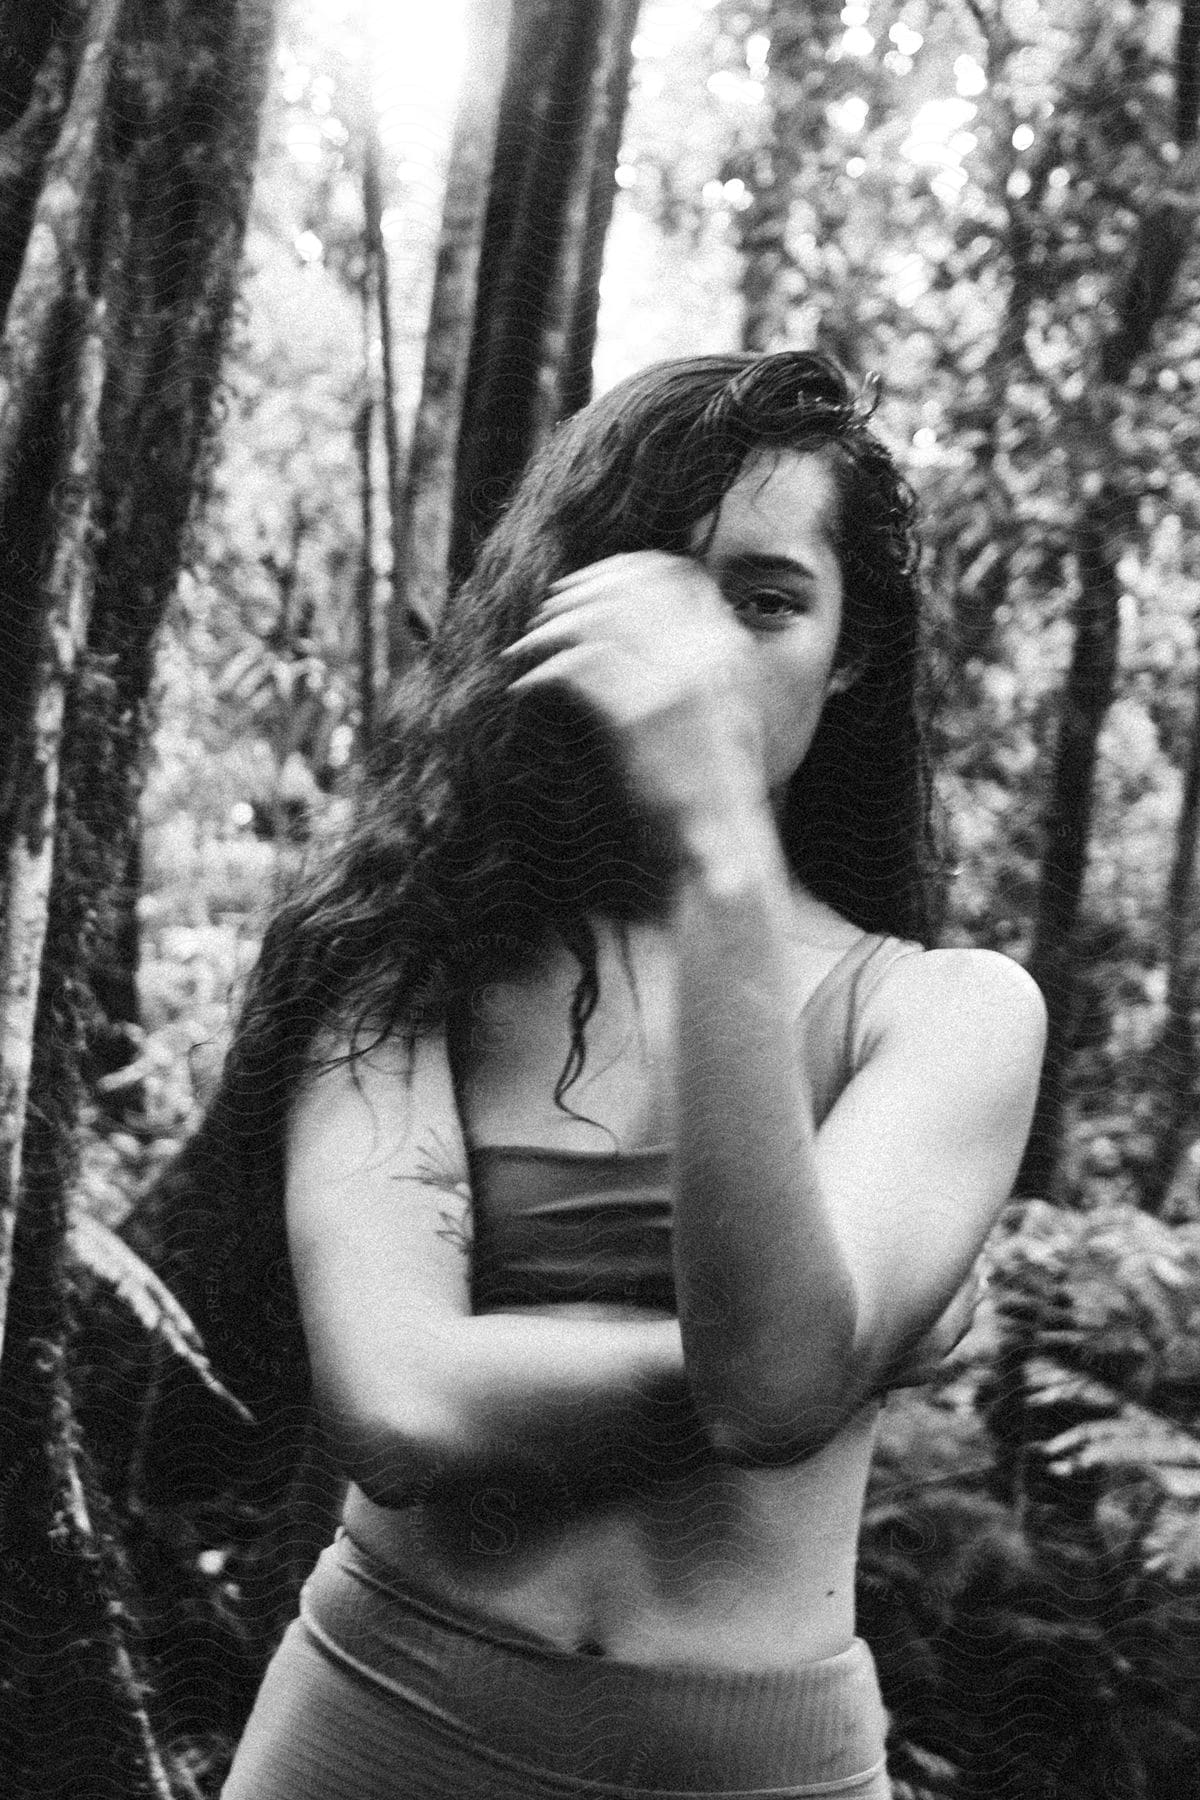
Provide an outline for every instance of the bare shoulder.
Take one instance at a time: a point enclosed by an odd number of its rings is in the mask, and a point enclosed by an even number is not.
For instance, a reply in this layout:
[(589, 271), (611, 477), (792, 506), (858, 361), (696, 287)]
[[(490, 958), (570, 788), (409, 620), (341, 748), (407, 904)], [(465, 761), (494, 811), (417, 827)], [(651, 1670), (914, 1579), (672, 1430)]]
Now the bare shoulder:
[(896, 999), (903, 995), (910, 1006), (923, 996), (929, 1001), (949, 999), (988, 1011), (999, 1008), (1015, 1016), (1044, 1017), (1044, 1003), (1040, 989), (1024, 968), (1012, 958), (998, 951), (961, 947), (931, 949), (898, 959), (880, 986), (880, 994)]
[(1006, 1058), (1040, 1060), (1045, 1041), (1046, 1009), (1040, 989), (1019, 962), (993, 950), (955, 947), (931, 950), (898, 958), (872, 992), (863, 1023), (870, 1038), (877, 1046), (886, 1041), (943, 1048), (950, 1055), (976, 1047), (990, 1061), (994, 1052), (1003, 1048)]

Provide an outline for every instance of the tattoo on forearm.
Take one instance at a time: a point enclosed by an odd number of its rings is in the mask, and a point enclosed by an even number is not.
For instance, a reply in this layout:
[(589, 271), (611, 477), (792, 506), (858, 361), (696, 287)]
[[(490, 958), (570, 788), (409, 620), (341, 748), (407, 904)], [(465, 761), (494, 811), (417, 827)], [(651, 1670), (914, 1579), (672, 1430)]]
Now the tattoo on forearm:
[(438, 1209), (439, 1225), (434, 1233), (438, 1238), (455, 1245), (464, 1256), (470, 1256), (473, 1240), (470, 1185), (469, 1177), (460, 1157), (456, 1157), (451, 1148), (434, 1135), (421, 1151), (415, 1178), (424, 1185), (444, 1193), (455, 1204)]
[(465, 1202), (460, 1212), (456, 1214), (447, 1209), (439, 1209), (438, 1215), (440, 1223), (435, 1233), (438, 1238), (453, 1244), (465, 1258), (471, 1256), (473, 1245), (473, 1237), (469, 1202)]

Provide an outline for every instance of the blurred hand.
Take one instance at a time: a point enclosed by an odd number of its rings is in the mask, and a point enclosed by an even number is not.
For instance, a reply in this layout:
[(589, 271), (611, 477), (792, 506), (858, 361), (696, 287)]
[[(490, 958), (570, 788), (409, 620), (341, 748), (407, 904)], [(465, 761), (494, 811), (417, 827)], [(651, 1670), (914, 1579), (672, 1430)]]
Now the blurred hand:
[(753, 690), (754, 658), (745, 636), (711, 576), (695, 561), (656, 550), (615, 555), (576, 571), (554, 585), (527, 632), (502, 654), (517, 672), (509, 687), (518, 695), (556, 687), (583, 701), (609, 728), (633, 799), (685, 841), (693, 828), (766, 802), (762, 725)]

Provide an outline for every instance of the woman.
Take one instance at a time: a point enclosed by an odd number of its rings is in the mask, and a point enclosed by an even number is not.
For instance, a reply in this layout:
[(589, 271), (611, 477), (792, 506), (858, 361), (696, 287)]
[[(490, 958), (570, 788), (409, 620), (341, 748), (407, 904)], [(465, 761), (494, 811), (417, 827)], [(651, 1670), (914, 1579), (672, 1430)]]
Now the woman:
[(225, 1791), (226, 1800), (600, 1794), (887, 1795), (882, 1710), (869, 1653), (853, 1633), (854, 1550), (880, 1395), (928, 1372), (969, 1322), (973, 1264), (1014, 1176), (1031, 1112), (1044, 1027), (1040, 996), (1016, 964), (990, 952), (924, 949), (930, 934), (914, 543), (908, 494), (840, 371), (816, 355), (689, 358), (628, 379), (564, 426), (538, 460), (443, 621), (340, 857), (276, 922), (241, 1037), (278, 1043), (282, 982), (290, 985), (286, 1208), (288, 1242), (318, 1399), (351, 1481), (343, 1521), (266, 1676)]

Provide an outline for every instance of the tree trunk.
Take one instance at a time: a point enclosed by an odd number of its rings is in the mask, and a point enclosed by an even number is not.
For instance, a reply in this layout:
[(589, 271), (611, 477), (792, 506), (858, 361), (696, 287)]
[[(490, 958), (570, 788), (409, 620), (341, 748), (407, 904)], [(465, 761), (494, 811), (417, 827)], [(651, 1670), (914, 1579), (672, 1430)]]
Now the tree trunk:
[[(104, 971), (105, 998), (136, 993), (137, 894), (127, 875), (138, 867), (136, 840), (155, 638), (176, 583), (198, 485), (203, 482), (220, 352), (232, 306), (257, 140), (258, 92), (267, 79), (262, 50), (273, 0), (226, 0), (199, 11), (174, 0), (159, 13), (126, 15), (126, 53), (117, 63), (110, 172), (96, 226), (95, 256), (111, 323), (101, 426), (104, 449), (97, 509), (100, 552), (80, 704), (73, 712), (67, 747), (73, 806), (70, 880), (77, 900), (76, 915), (89, 936), (88, 967)], [(108, 1068), (123, 1030), (133, 1052), (129, 1023), (96, 1006), (89, 1034), (94, 1064)]]
[[(353, 421), (353, 441), (358, 474), (360, 549), (355, 590), (355, 603), (359, 661), (360, 749), (368, 753), (375, 739), (379, 695), (383, 688), (380, 652), (375, 555), (375, 497), (374, 438), (378, 410), (373, 349), (378, 322), (379, 253), (383, 245), (378, 173), (375, 163), (377, 143), (373, 130), (364, 158), (361, 293), (363, 396)], [(364, 82), (362, 92), (364, 117), (369, 118), (373, 101), (368, 82)]]
[[(1161, 1107), (1154, 1155), (1142, 1180), (1142, 1204), (1157, 1215), (1166, 1203), (1193, 1124), (1200, 1059), (1193, 1022), (1197, 980), (1195, 928), (1198, 852), (1200, 848), (1200, 703), (1198, 699), (1190, 736), (1181, 805), (1166, 899), (1164, 924), (1167, 955), (1166, 1020), (1150, 1061), (1149, 1088)], [(1155, 272), (1138, 283), (1136, 266), (1126, 310), (1139, 321), (1123, 334), (1121, 354), (1133, 358), (1150, 333), (1153, 303), (1164, 304), (1188, 243), (1188, 218), (1182, 202), (1172, 198), (1157, 209), (1157, 218), (1147, 221), (1145, 263)], [(1200, 108), (1200, 5), (1193, 3), (1182, 8), (1177, 49), (1175, 137), (1194, 181)]]
[(1094, 502), (1085, 508), (1076, 530), (1078, 593), (1074, 608), (1074, 646), (1062, 697), (1049, 797), (1043, 819), (1043, 843), (1030, 970), (1046, 998), (1048, 1015), (1047, 1047), (1038, 1101), (1018, 1184), (1023, 1192), (1048, 1196), (1053, 1178), (1063, 1105), (1063, 1088), (1075, 1027), (1074, 935), (1087, 863), (1099, 737), (1115, 688), (1119, 639), (1119, 583), (1116, 571), (1118, 520), (1107, 481)]
[[(1003, 185), (1004, 227), (999, 243), (1010, 278), (1004, 310), (977, 385), (968, 383), (949, 424), (951, 438), (965, 437), (973, 446), (971, 471), (964, 486), (974, 483), (986, 498), (976, 532), (954, 532), (949, 551), (958, 566), (946, 586), (953, 605), (955, 666), (960, 679), (975, 660), (988, 660), (997, 620), (1009, 592), (1013, 558), (1025, 529), (1015, 510), (1010, 482), (998, 453), (1001, 423), (1007, 413), (1012, 384), (1032, 374), (1027, 341), (1031, 316), (1040, 286), (1039, 253), (1043, 248), (1038, 223), (1052, 172), (1064, 152), (1057, 134), (1045, 132), (1041, 151), (1025, 171), (1030, 184), (1023, 195), (1012, 194), (1007, 180)], [(1007, 63), (1019, 49), (1019, 43), (1005, 34), (988, 61), (1001, 63), (992, 79), (1008, 79)], [(1010, 107), (1001, 136), (1010, 140), (1017, 119)], [(970, 579), (957, 579), (958, 567), (970, 570)], [(1010, 178), (1018, 165), (1015, 154), (1009, 169)]]
[[(1048, 1046), (1033, 1126), (1018, 1181), (1023, 1192), (1051, 1195), (1054, 1185), (1074, 1024), (1077, 979), (1075, 935), (1087, 859), (1098, 738), (1114, 694), (1117, 670), (1119, 584), (1116, 575), (1120, 536), (1131, 524), (1131, 509), (1110, 428), (1104, 427), (1104, 442), (1089, 444), (1092, 492), (1083, 500), (1075, 537), (1078, 591), (1074, 614), (1074, 640), (1043, 827), (1044, 839), (1030, 969), (1043, 989), (1049, 1013)], [(1189, 238), (1191, 210), (1178, 190), (1195, 175), (1200, 77), (1200, 0), (1182, 0), (1176, 54), (1176, 130), (1183, 156), (1172, 191), (1145, 213), (1134, 244), (1130, 272), (1119, 297), (1116, 320), (1100, 349), (1095, 417), (1132, 373), (1169, 301)]]
[[(24, 487), (21, 477), (33, 460), (65, 486), (53, 510), (42, 507), (43, 528), (58, 524), (57, 541), (22, 545), (20, 570), (36, 608), (26, 620), (26, 657), (13, 662), (18, 703), (7, 749), (4, 789), (4, 932), (0, 957), (0, 1351), (2, 1356), (39, 983), (47, 926), (67, 692), (83, 643), (93, 594), (89, 538), (94, 522), (99, 416), (103, 378), (103, 300), (88, 291), (81, 266), (94, 196), (90, 191), (113, 57), (121, 0), (106, 0), (92, 14), (58, 143), (49, 159), (18, 279), (10, 291), (0, 365), (0, 501)], [(46, 438), (40, 408), (59, 426)]]
[(452, 523), (454, 461), (463, 412), (490, 175), (495, 149), (501, 90), (495, 72), (505, 66), (513, 0), (474, 0), (466, 21), (469, 52), (452, 140), (425, 349), (421, 391), (413, 431), (403, 505), (403, 526), (398, 561), (400, 590), (393, 596), (390, 664), (399, 673), (412, 649), (412, 633), (404, 614), (415, 614), (429, 629), (437, 616), (444, 596)]
[(1158, 1215), (1163, 1209), (1195, 1122), (1196, 1084), (1200, 1062), (1193, 1021), (1196, 999), (1197, 961), (1197, 856), (1200, 851), (1200, 700), (1199, 696), (1190, 734), (1181, 805), (1166, 898), (1164, 928), (1167, 968), (1166, 1019), (1149, 1061), (1147, 1088), (1157, 1109), (1155, 1152), (1141, 1182), (1141, 1201), (1146, 1210)]
[(12, 118), (0, 165), (16, 172), (0, 198), (0, 217), (25, 229), (0, 241), (0, 294), (5, 297), (0, 512), (6, 591), (6, 708), (0, 727), (0, 869), (6, 890), (0, 1025), (3, 1160), (0, 1166), (0, 1393), (0, 1546), (7, 1575), (0, 1598), (0, 1790), (28, 1797), (108, 1791), (164, 1798), (188, 1785), (155, 1742), (128, 1604), (131, 1581), (122, 1546), (76, 1422), (64, 1240), (71, 1202), (81, 1077), (103, 969), (111, 991), (132, 991), (132, 970), (111, 967), (115, 945), (132, 958), (136, 822), (154, 636), (177, 577), (234, 287), (271, 40), (270, 0), (225, 0), (200, 10), (175, 0), (148, 11), (113, 0), (46, 8), (52, 27), (41, 39), (27, 22), (24, 39), (43, 54), (24, 91), (5, 94)]
[(11, 189), (0, 204), (0, 216), (21, 220), (25, 228), (18, 239), (0, 241), (0, 291), (6, 298), (0, 366), (0, 543), (3, 547), (6, 624), (5, 716), (0, 734), (0, 814), (5, 849), (14, 838), (13, 810), (21, 805), (28, 731), (36, 706), (36, 684), (43, 670), (45, 496), (61, 453), (60, 432), (44, 435), (31, 428), (30, 416), (49, 402), (66, 404), (70, 378), (62, 363), (73, 360), (86, 333), (84, 318), (93, 301), (80, 284), (77, 271), (87, 227), (85, 189), (96, 150), (99, 110), (111, 59), (116, 10), (110, 1), (70, 43), (56, 37), (46, 49), (45, 63), (28, 95), (27, 115), (11, 124), (6, 139), (24, 141), (10, 160)]
[(52, 0), (33, 8), (24, 0), (0, 0), (0, 42), (6, 50), (0, 75), (0, 318), (5, 317), (22, 265), (21, 249), (28, 240), (34, 209), (38, 205), (46, 159), (59, 138), (63, 113), (71, 93), (74, 71), (82, 42), (87, 0)]
[(558, 364), (555, 419), (585, 407), (592, 395), (592, 376), (605, 246), (616, 194), (615, 177), (633, 67), (632, 45), (637, 13), (637, 1), (618, 10), (610, 26), (610, 40), (597, 67), (593, 101), (593, 133), (590, 147), (591, 177), (586, 196), (582, 184), (578, 191), (577, 267), (572, 282), (562, 352)]
[(358, 640), (359, 742), (361, 751), (368, 755), (375, 739), (377, 672), (374, 548), (374, 509), (372, 435), (374, 416), (373, 398), (368, 388), (355, 413), (353, 433), (359, 488), (360, 545), (355, 587), (355, 608)]
[(385, 639), (392, 668), (377, 673), (384, 677), (400, 674), (412, 658), (421, 622), (413, 620), (403, 603), (404, 517), (403, 505), (404, 473), (399, 428), (389, 264), (382, 224), (383, 202), (378, 124), (369, 92), (365, 104), (363, 186), (364, 243), (367, 252), (364, 273), (365, 292), (373, 297), (377, 311), (381, 356), (382, 390), (377, 399), (382, 419), (386, 492), (391, 553), (391, 593), (389, 638)]
[[(799, 197), (816, 207), (824, 200), (819, 161), (828, 133), (823, 86), (835, 42), (843, 30), (837, 0), (820, 0), (799, 9), (793, 0), (770, 0), (761, 26), (771, 45), (766, 87), (769, 125), (766, 142), (736, 163), (750, 193), (750, 204), (733, 216), (740, 257), (740, 285), (743, 305), (741, 343), (743, 350), (764, 353), (780, 349), (792, 340), (795, 309), (803, 298), (803, 281), (791, 252), (789, 227), (793, 206)], [(836, 241), (836, 232), (817, 234), (825, 241)]]
[(594, 276), (614, 197), (614, 152), (627, 85), (628, 56), (639, 0), (582, 0), (568, 8), (552, 0), (518, 0), (513, 15), (481, 252), (471, 348), (456, 456), (449, 578), (459, 582), (469, 570), (480, 542), (495, 521), (528, 458), (552, 425), (587, 397), (595, 311), (587, 286)]

